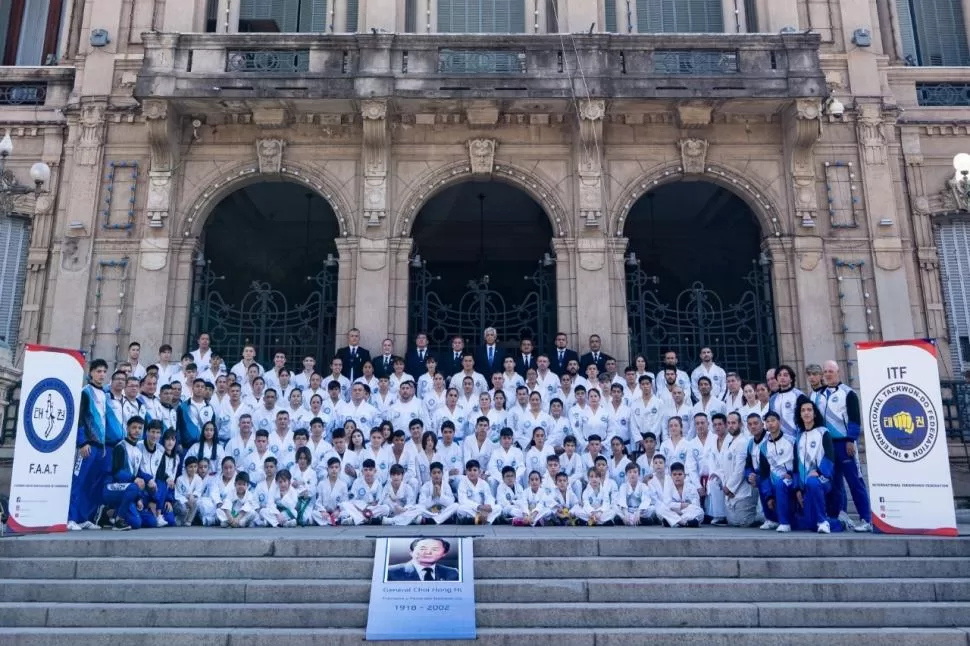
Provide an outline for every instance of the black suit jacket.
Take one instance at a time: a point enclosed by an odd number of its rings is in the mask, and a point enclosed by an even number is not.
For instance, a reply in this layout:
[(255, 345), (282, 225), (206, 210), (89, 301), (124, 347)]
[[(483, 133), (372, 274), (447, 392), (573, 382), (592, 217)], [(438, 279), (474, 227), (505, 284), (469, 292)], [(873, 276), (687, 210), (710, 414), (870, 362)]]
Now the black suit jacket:
[(485, 376), (486, 380), (490, 383), (491, 379), (491, 375), (495, 372), (504, 372), (503, 363), (507, 353), (505, 349), (495, 344), (493, 360), (490, 365), (488, 361), (488, 353), (487, 346), (482, 346), (475, 354), (475, 371)]
[[(388, 567), (386, 580), (390, 582), (395, 581), (421, 581), (422, 578), (411, 562)], [(459, 581), (459, 573), (457, 569), (439, 564), (435, 564), (434, 570), (435, 581)]]
[(425, 360), (420, 360), (417, 349), (412, 349), (408, 351), (405, 357), (405, 371), (416, 379), (418, 379), (428, 371), (425, 362), (428, 357), (433, 357), (437, 360), (437, 355), (426, 348), (425, 351)]
[(550, 364), (550, 370), (560, 376), (566, 371), (566, 367), (570, 360), (574, 360), (578, 363), (580, 359), (577, 352), (568, 348), (564, 350), (564, 357), (561, 363), (559, 360), (559, 349), (553, 348), (549, 354)]
[(583, 355), (580, 359), (580, 374), (585, 375), (585, 371), (588, 366), (595, 363), (597, 366), (600, 373), (605, 372), (605, 365), (607, 360), (613, 358), (601, 351), (599, 353), (598, 361), (594, 361), (593, 354), (590, 352)]
[(515, 363), (515, 371), (523, 377), (523, 380), (526, 376), (526, 371), (530, 368), (537, 368), (536, 360), (537, 354), (534, 350), (530, 355), (528, 363), (523, 362), (523, 354), (519, 350), (513, 356)]
[[(362, 347), (358, 346), (353, 362), (351, 360), (351, 355), (349, 346), (345, 346), (337, 350), (336, 357), (342, 359), (342, 374), (349, 379), (351, 379), (351, 368), (353, 368), (353, 378), (352, 380), (362, 376), (362, 366), (365, 361), (370, 360), (371, 356), (368, 350)], [(322, 372), (326, 372), (325, 368)]]
[[(393, 359), (395, 355), (391, 355), (391, 359), (386, 369), (384, 365), (384, 355), (378, 355), (371, 359), (374, 367), (374, 373), (376, 377), (389, 376), (393, 373)], [(417, 377), (413, 373), (407, 372), (409, 373), (417, 379)]]
[[(437, 371), (442, 373), (446, 378), (446, 382), (452, 376), (462, 371), (461, 360), (456, 361), (454, 358), (454, 351), (450, 349), (444, 352), (440, 353), (436, 356), (438, 362)], [(463, 350), (462, 354), (466, 353)]]

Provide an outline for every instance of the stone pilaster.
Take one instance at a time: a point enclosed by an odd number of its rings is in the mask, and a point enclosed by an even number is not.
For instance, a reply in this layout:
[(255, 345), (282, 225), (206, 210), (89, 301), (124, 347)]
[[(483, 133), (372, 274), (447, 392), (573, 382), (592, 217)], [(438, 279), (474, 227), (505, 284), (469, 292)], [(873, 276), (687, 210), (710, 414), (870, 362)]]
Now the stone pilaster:
[(579, 340), (585, 341), (592, 334), (600, 334), (604, 343), (604, 351), (615, 356), (622, 356), (626, 348), (620, 348), (613, 345), (613, 339), (608, 339), (614, 330), (612, 309), (613, 303), (613, 290), (610, 289), (612, 254), (606, 237), (600, 232), (590, 234), (576, 239), (575, 293)]
[(910, 309), (909, 286), (903, 261), (903, 244), (899, 224), (891, 215), (897, 214), (894, 180), (888, 162), (888, 132), (894, 125), (894, 115), (884, 113), (881, 102), (858, 103), (857, 134), (860, 157), (865, 162), (859, 166), (863, 180), (866, 209), (869, 227), (873, 234), (874, 278), (882, 339), (907, 339), (914, 337), (914, 328)]
[(572, 348), (578, 347), (579, 340), (578, 333), (577, 309), (575, 295), (577, 258), (575, 239), (558, 237), (554, 237), (551, 241), (556, 259), (556, 291), (557, 321), (558, 331), (563, 331), (568, 335), (569, 343)]
[(53, 259), (59, 266), (53, 301), (56, 316), (52, 317), (50, 329), (50, 344), (71, 348), (82, 348), (82, 335), (90, 331), (84, 330), (85, 314), (87, 308), (92, 258), (93, 237), (97, 226), (97, 212), (102, 173), (107, 102), (100, 98), (81, 105), (79, 112), (69, 117), (69, 144), (66, 157), (73, 160), (67, 171), (70, 175), (71, 199), (64, 202), (63, 221), (57, 224), (60, 241)]
[[(335, 240), (339, 258), (338, 273), (336, 331), (335, 338), (338, 348), (345, 339), (345, 335), (348, 330), (360, 324), (355, 320), (357, 275), (359, 260), (359, 238), (353, 237), (340, 237)], [(335, 352), (336, 348), (332, 348), (331, 351)]]
[[(820, 363), (825, 360), (837, 358), (834, 352), (836, 343), (835, 325), (830, 304), (830, 290), (828, 272), (829, 264), (826, 260), (823, 239), (815, 236), (797, 236), (793, 238), (795, 259), (795, 294), (798, 305), (797, 312), (775, 307), (778, 314), (776, 324), (783, 323), (799, 329), (801, 335), (800, 356), (806, 362)], [(792, 361), (796, 358), (780, 352), (782, 361)]]
[[(388, 240), (389, 280), (387, 284), (387, 297), (384, 302), (385, 317), (379, 320), (385, 323), (386, 327), (381, 333), (380, 337), (374, 345), (379, 345), (380, 340), (387, 336), (393, 339), (396, 348), (406, 348), (408, 344), (408, 333), (410, 294), (410, 261), (413, 245), (413, 239), (409, 238), (398, 237)], [(379, 311), (375, 313), (375, 320), (380, 313)]]
[(609, 283), (610, 313), (611, 322), (609, 346), (618, 363), (618, 370), (622, 370), (624, 366), (632, 364), (632, 357), (630, 356), (629, 323), (626, 296), (626, 277), (625, 254), (628, 242), (627, 238), (619, 237), (607, 238), (607, 261), (609, 273)]

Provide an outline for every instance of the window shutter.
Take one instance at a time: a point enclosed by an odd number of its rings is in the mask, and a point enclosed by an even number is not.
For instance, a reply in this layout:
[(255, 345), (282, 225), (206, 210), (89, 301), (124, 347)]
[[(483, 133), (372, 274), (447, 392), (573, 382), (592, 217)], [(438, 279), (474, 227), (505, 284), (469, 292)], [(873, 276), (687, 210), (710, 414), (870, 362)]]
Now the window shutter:
[(358, 31), (359, 9), (359, 0), (347, 0), (347, 10), (346, 31), (349, 33), (355, 33)]
[(26, 262), (30, 231), (28, 221), (17, 217), (0, 217), (0, 335), (14, 351), (18, 342), (19, 327), (26, 271)]
[(960, 356), (959, 338), (970, 336), (970, 221), (954, 221), (938, 228), (937, 237), (938, 252), (941, 260), (941, 278), (944, 291), (949, 331), (951, 357), (955, 374), (970, 366), (970, 356)]
[(918, 61), (920, 65), (933, 66), (964, 66), (970, 64), (970, 59), (961, 0), (909, 0), (915, 29), (916, 47), (919, 53)]
[(417, 26), (417, 0), (406, 0), (405, 5), (405, 32), (410, 33), (414, 33), (418, 31)]
[(438, 31), (444, 33), (525, 33), (525, 0), (438, 0)]
[(611, 33), (617, 33), (618, 31), (617, 9), (616, 4), (617, 0), (606, 0), (605, 11), (605, 31)]
[(303, 0), (300, 5), (300, 13), (298, 29), (301, 32), (325, 32), (327, 29), (327, 0)]
[(721, 0), (637, 0), (637, 14), (638, 32), (643, 33), (723, 33), (724, 29)]
[(242, 0), (240, 4), (240, 20), (272, 20), (280, 32), (287, 33), (297, 32), (298, 26), (298, 18), (299, 0)]
[(909, 59), (915, 64), (919, 64), (919, 54), (917, 50), (913, 16), (912, 10), (910, 4), (910, 0), (896, 0), (896, 3), (902, 48), (902, 55), (904, 59)]

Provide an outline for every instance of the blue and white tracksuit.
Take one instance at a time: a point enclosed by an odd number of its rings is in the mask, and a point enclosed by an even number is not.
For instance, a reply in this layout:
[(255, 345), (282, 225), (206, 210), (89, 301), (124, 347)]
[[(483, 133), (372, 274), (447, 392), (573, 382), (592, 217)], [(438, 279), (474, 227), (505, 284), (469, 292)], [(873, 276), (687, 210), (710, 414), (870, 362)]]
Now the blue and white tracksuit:
[[(746, 473), (755, 473), (757, 477), (758, 489), (766, 519), (785, 525), (792, 525), (792, 508), (795, 489), (795, 480), (793, 476), (795, 456), (793, 443), (783, 434), (774, 441), (767, 432), (761, 443), (756, 444), (752, 441), (746, 462)], [(769, 498), (775, 501), (774, 510), (770, 509), (768, 503)]]
[[(832, 445), (832, 439), (825, 429), (814, 428), (800, 433), (796, 449), (796, 467), (795, 471), (796, 489), (802, 492), (803, 500), (803, 509), (798, 524), (799, 528), (814, 531), (819, 524), (827, 520), (825, 498), (832, 488), (833, 461), (834, 451)], [(809, 475), (814, 471), (818, 475)]]
[(857, 456), (849, 456), (847, 450), (848, 445), (857, 441), (861, 431), (861, 419), (859, 398), (856, 392), (845, 384), (840, 383), (836, 386), (825, 388), (813, 393), (813, 401), (823, 415), (827, 431), (831, 438), (834, 452), (832, 482), (832, 491), (827, 497), (827, 516), (837, 517), (841, 511), (846, 511), (845, 481), (861, 519), (871, 523), (871, 509), (867, 488), (863, 480)]
[[(144, 523), (146, 510), (140, 512), (136, 506), (144, 493), (133, 480), (140, 478), (147, 484), (154, 477), (144, 469), (144, 455), (137, 443), (126, 440), (115, 445), (112, 451), (111, 470), (108, 483), (103, 486), (103, 503), (115, 511), (116, 515), (124, 520), (134, 529), (141, 528)], [(152, 517), (152, 525), (155, 519), (149, 511), (148, 516)]]
[(83, 459), (78, 452), (76, 456), (70, 499), (68, 519), (79, 524), (92, 520), (103, 498), (103, 489), (111, 470), (111, 448), (123, 440), (123, 431), (120, 420), (107, 404), (108, 395), (102, 389), (89, 383), (82, 390), (76, 446), (78, 450), (86, 446), (91, 450), (88, 457)]
[(796, 442), (798, 431), (795, 425), (796, 414), (795, 405), (798, 397), (803, 395), (802, 391), (794, 387), (784, 391), (779, 391), (771, 395), (769, 402), (769, 410), (778, 414), (780, 418), (781, 426), (783, 433), (793, 444)]

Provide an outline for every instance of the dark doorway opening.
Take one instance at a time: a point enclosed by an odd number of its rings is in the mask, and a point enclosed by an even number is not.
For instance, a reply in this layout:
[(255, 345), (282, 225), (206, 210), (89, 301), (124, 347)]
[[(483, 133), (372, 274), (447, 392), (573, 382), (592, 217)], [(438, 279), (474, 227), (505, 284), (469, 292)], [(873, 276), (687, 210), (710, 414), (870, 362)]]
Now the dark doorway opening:
[(466, 182), (445, 189), (429, 201), (418, 214), (412, 233), (414, 240), (411, 281), (410, 337), (420, 330), (429, 332), (432, 349), (443, 350), (450, 348), (450, 337), (458, 334), (473, 346), (480, 343), (483, 329), (489, 326), (497, 327), (500, 344), (515, 348), (518, 339), (529, 336), (542, 347), (551, 344), (555, 326), (555, 278), (550, 246), (553, 233), (549, 219), (539, 204), (524, 192), (510, 185), (497, 182)]
[(301, 354), (311, 353), (321, 362), (333, 352), (336, 318), (336, 286), (337, 252), (335, 241), (340, 232), (333, 209), (325, 199), (301, 185), (282, 181), (250, 184), (231, 193), (216, 206), (205, 226), (203, 237), (203, 252), (197, 259), (190, 333), (193, 337), (204, 330), (210, 333), (213, 345), (231, 364), (246, 342), (256, 345), (258, 361), (269, 362), (277, 349), (286, 352), (290, 363), (297, 366)]
[(778, 360), (770, 277), (770, 260), (762, 250), (760, 225), (747, 203), (733, 192), (710, 182), (683, 182), (664, 185), (638, 199), (627, 217), (624, 234), (628, 238), (627, 277), (627, 299), (632, 355), (643, 354), (651, 367), (660, 365), (663, 351), (675, 349), (681, 361), (688, 366), (698, 363), (698, 350), (705, 345), (713, 348), (716, 360), (724, 369), (737, 371), (743, 378), (756, 379)]

